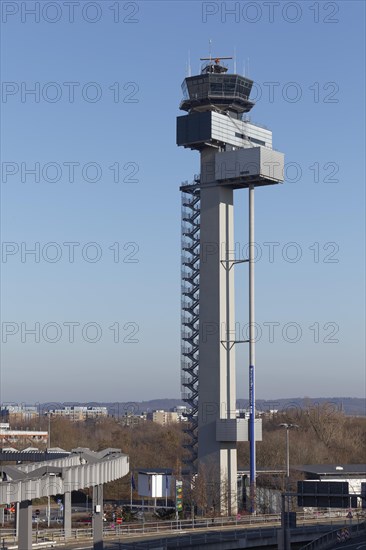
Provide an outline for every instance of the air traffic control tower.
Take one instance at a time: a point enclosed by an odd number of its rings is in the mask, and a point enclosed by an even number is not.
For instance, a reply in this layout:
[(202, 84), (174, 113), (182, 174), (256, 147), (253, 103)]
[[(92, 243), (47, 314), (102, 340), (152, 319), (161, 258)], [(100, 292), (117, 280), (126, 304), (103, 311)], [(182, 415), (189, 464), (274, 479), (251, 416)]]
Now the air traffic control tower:
[[(237, 441), (250, 441), (250, 477), (251, 511), (255, 513), (255, 480), (256, 476), (255, 441), (261, 439), (261, 425), (255, 414), (254, 247), (254, 187), (278, 184), (283, 180), (284, 155), (272, 149), (272, 132), (249, 122), (246, 114), (255, 106), (250, 97), (253, 81), (241, 75), (229, 73), (221, 58), (206, 58), (200, 75), (186, 77), (182, 85), (183, 97), (179, 108), (188, 114), (177, 117), (177, 144), (200, 152), (200, 174), (195, 176), (191, 183), (186, 182), (181, 186), (182, 200), (182, 394), (189, 408), (188, 429), (189, 441), (186, 446), (190, 452), (187, 461), (192, 473), (204, 475), (211, 505), (217, 513), (232, 515), (237, 512)], [(248, 300), (249, 322), (249, 339), (242, 341), (235, 331), (234, 266), (245, 261), (249, 263), (249, 285)], [(249, 258), (234, 258), (234, 190), (249, 189)], [(250, 421), (236, 416), (236, 387), (235, 346), (242, 342), (249, 347), (248, 389), (250, 408)]]

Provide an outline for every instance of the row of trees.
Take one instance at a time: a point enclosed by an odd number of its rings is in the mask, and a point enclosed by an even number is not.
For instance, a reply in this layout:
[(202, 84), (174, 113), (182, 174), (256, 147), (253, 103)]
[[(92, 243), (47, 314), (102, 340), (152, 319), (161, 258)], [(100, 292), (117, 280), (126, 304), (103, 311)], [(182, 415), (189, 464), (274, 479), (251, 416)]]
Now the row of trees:
[[(291, 464), (308, 464), (363, 463), (366, 450), (366, 417), (348, 417), (332, 404), (326, 404), (319, 405), (310, 403), (307, 407), (301, 409), (295, 408), (280, 414), (276, 414), (264, 421), (263, 430), (263, 442), (258, 444), (257, 458), (260, 465), (273, 467), (285, 464), (285, 439), (286, 435), (279, 425), (284, 422), (298, 425), (298, 429), (291, 430), (290, 437), (290, 458)], [(242, 459), (248, 451), (245, 445), (238, 457)], [(248, 455), (243, 459), (248, 460)]]
[[(348, 417), (341, 411), (330, 404), (317, 405), (310, 403), (304, 409), (292, 409), (263, 418), (263, 441), (257, 443), (257, 468), (284, 469), (286, 458), (286, 431), (280, 427), (280, 423), (292, 423), (298, 425), (298, 429), (290, 430), (290, 464), (332, 464), (363, 463), (366, 452), (366, 417)], [(119, 448), (130, 457), (130, 467), (132, 471), (142, 468), (166, 467), (171, 468), (179, 475), (184, 466), (183, 460), (184, 456), (183, 443), (185, 437), (182, 424), (171, 424), (164, 426), (148, 421), (136, 425), (126, 426), (123, 421), (116, 418), (107, 418), (73, 423), (63, 418), (55, 418), (51, 420), (51, 444), (67, 450), (78, 447), (88, 447), (94, 450), (99, 450), (110, 447)], [(105, 498), (128, 499), (130, 494), (130, 479), (124, 478), (105, 487)], [(196, 502), (205, 500), (208, 487), (209, 472), (201, 472), (200, 479), (192, 489), (192, 497)], [(249, 443), (238, 443), (238, 469), (248, 469), (249, 461)], [(27, 427), (48, 429), (48, 419), (42, 419)], [(263, 484), (276, 483), (281, 486), (283, 480), (263, 479)]]

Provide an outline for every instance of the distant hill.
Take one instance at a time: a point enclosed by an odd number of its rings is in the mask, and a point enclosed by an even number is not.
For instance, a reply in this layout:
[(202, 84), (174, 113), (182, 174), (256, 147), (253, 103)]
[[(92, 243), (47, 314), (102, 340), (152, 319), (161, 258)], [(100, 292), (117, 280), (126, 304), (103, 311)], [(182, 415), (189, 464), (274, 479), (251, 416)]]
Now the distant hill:
[[(319, 397), (309, 397), (301, 398), (298, 397), (294, 398), (288, 398), (268, 400), (257, 399), (256, 403), (258, 411), (264, 411), (273, 410), (284, 411), (289, 408), (296, 407), (303, 408), (311, 404), (319, 404), (330, 403), (337, 409), (344, 411), (346, 415), (355, 416), (366, 416), (366, 404), (365, 399), (348, 397), (333, 397), (329, 398)], [(184, 405), (183, 401), (177, 398), (163, 398), (146, 401), (136, 401), (112, 403), (110, 402), (72, 402), (58, 403), (58, 407), (67, 406), (107, 406), (110, 415), (120, 416), (128, 412), (136, 414), (160, 409), (167, 410), (180, 405)], [(248, 408), (248, 400), (244, 399), (237, 399), (237, 408)], [(46, 403), (41, 406), (41, 410), (46, 410), (55, 406), (55, 404)]]
[[(256, 399), (257, 410), (267, 411), (265, 410), (276, 409), (280, 411), (284, 411), (293, 407), (304, 408), (310, 404), (317, 405), (321, 405), (325, 403), (331, 404), (335, 408), (339, 410), (343, 410), (346, 415), (353, 416), (366, 416), (366, 400), (361, 398), (341, 397), (332, 397), (328, 398), (320, 397), (308, 397), (302, 398), (296, 397), (298, 398), (279, 399), (273, 400), (264, 400)], [(238, 404), (240, 408), (244, 408), (248, 407), (248, 400), (238, 400)]]

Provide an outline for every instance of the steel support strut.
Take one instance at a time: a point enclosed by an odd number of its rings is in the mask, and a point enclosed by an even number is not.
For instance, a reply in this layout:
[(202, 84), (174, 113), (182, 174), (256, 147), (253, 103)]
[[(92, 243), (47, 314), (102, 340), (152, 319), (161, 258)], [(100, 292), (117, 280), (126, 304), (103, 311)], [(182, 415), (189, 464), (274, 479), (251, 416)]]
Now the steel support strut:
[(249, 407), (250, 411), (249, 426), (250, 454), (250, 510), (253, 515), (256, 511), (256, 453), (255, 430), (255, 339), (256, 335), (255, 330), (255, 250), (254, 215), (254, 192), (255, 188), (252, 184), (249, 188)]

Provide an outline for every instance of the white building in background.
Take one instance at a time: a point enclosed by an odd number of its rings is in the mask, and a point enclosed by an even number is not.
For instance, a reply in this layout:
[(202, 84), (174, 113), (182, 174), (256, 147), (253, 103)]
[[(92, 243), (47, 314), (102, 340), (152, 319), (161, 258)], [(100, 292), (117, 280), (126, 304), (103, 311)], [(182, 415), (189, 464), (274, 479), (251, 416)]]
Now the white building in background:
[(147, 419), (152, 421), (163, 426), (174, 423), (178, 423), (180, 421), (180, 417), (178, 413), (179, 412), (171, 411), (160, 410), (156, 410), (147, 414)]
[(175, 407), (174, 406), (173, 412), (175, 412), (179, 415), (178, 416), (180, 422), (185, 422), (188, 420), (187, 415), (189, 411), (188, 407), (185, 405), (180, 405)]
[(0, 406), (0, 417), (4, 422), (8, 422), (13, 424), (17, 422), (33, 420), (39, 416), (39, 412), (36, 406), (32, 406), (21, 404), (6, 404)]
[(108, 411), (107, 407), (99, 406), (66, 406), (59, 409), (51, 409), (44, 414), (52, 418), (59, 417), (67, 418), (71, 421), (75, 422), (82, 421), (89, 419), (104, 418), (108, 416)]
[(147, 419), (157, 423), (164, 426), (172, 423), (187, 422), (187, 413), (189, 412), (187, 406), (183, 405), (180, 405), (173, 408), (168, 411), (161, 409), (152, 411), (147, 413)]
[(32, 444), (33, 445), (38, 444), (47, 445), (48, 441), (48, 431), (22, 430), (12, 430), (9, 423), (0, 423), (0, 446), (1, 448), (10, 446), (10, 444), (16, 444), (20, 446)]

